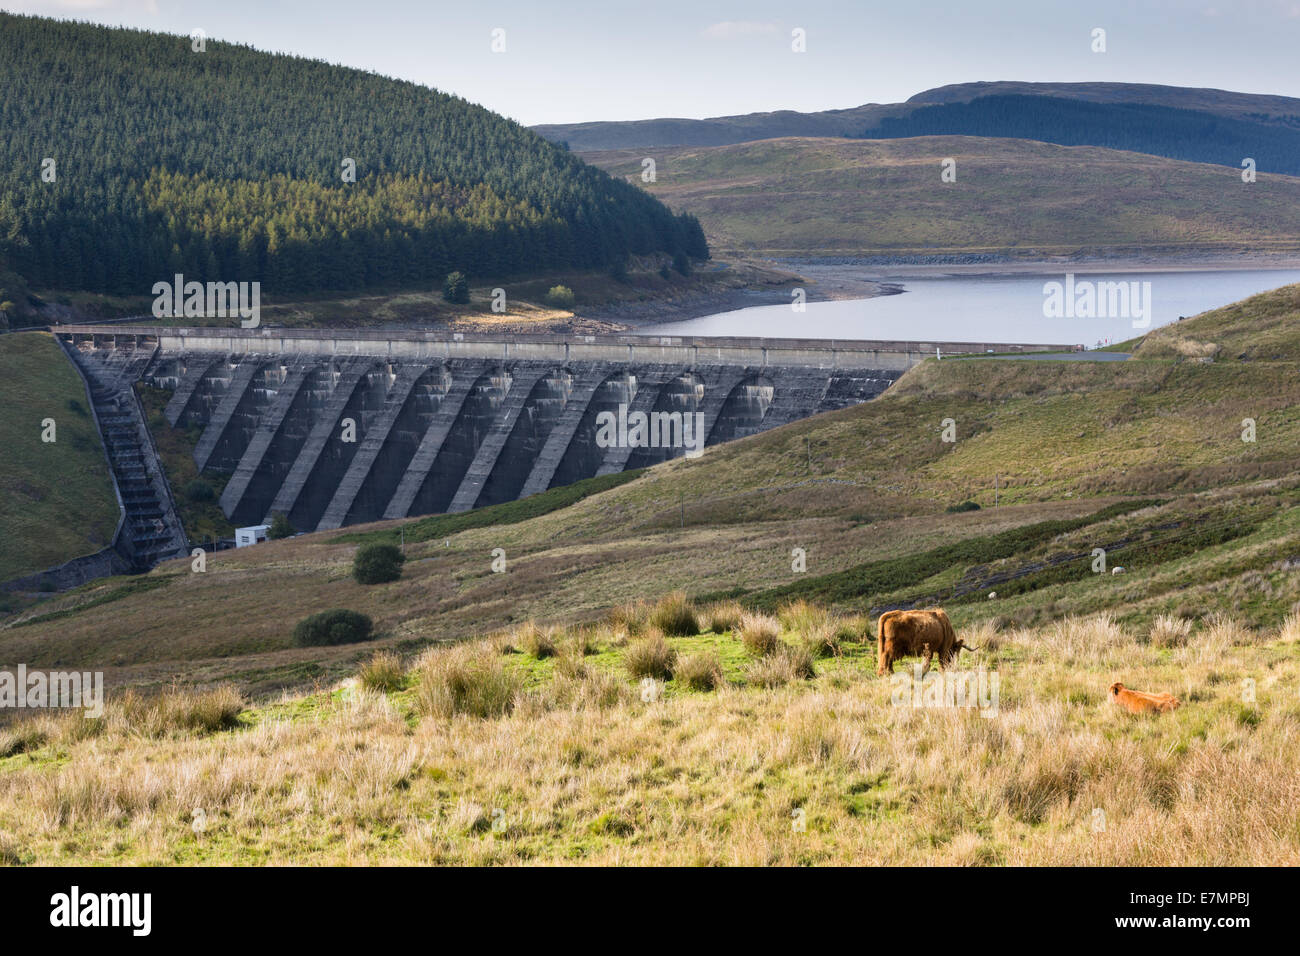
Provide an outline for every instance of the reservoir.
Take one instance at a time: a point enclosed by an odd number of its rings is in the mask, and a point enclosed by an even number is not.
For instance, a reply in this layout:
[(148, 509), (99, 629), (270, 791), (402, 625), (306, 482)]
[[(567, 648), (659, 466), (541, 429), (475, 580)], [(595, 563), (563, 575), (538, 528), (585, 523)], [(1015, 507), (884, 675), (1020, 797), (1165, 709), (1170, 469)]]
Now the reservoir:
[[(922, 277), (892, 277), (885, 271), (863, 269), (864, 276), (904, 289), (901, 293), (870, 298), (806, 303), (801, 314), (788, 305), (759, 306), (634, 329), (636, 333), (662, 335), (785, 337), (917, 341), (1048, 343), (1094, 347), (1126, 341), (1159, 326), (1300, 280), (1300, 270), (1287, 269), (1100, 273), (1075, 271), (1068, 287), (1065, 272), (1036, 274), (941, 275)], [(1094, 310), (1072, 309), (1052, 315), (1045, 286), (1051, 283), (1078, 290), (1087, 284), (1126, 283), (1136, 294), (1126, 315), (1107, 314), (1104, 294)]]

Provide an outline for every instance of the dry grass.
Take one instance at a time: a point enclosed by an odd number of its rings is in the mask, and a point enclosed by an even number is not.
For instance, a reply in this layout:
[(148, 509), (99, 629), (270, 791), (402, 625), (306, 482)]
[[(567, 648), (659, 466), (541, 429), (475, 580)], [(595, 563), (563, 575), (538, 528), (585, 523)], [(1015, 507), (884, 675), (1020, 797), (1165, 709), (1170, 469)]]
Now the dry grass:
[(693, 605), (682, 592), (676, 592), (663, 598), (654, 606), (648, 617), (650, 625), (657, 628), (669, 637), (694, 636), (700, 631), (698, 616)]
[(740, 638), (747, 652), (756, 657), (766, 657), (776, 652), (780, 646), (780, 621), (767, 615), (754, 613), (747, 613), (742, 616), (738, 630)]
[(384, 651), (376, 654), (361, 667), (357, 675), (362, 686), (369, 690), (383, 693), (396, 690), (403, 686), (405, 673), (400, 656), (392, 652)]
[(435, 649), (422, 655), (415, 665), (417, 711), (423, 715), (446, 718), (464, 715), (479, 717), (493, 717), (511, 713), (521, 688), (521, 681), (516, 673), (506, 668), (499, 655), (482, 645), (464, 645), (450, 650)]
[(702, 652), (679, 659), (673, 671), (673, 678), (691, 689), (701, 691), (713, 691), (726, 683), (720, 660), (714, 652)]
[(630, 676), (637, 679), (650, 678), (665, 680), (672, 678), (677, 661), (677, 652), (660, 633), (652, 632), (630, 644), (624, 655), (625, 666)]
[[(61, 729), (69, 718), (49, 718), (14, 756), (0, 759), (0, 863), (381, 863), (816, 864), (1211, 865), (1300, 863), (1300, 711), (1292, 691), (1300, 677), (1293, 617), (1263, 636), (1217, 618), (1193, 628), (1184, 647), (1164, 648), (1102, 616), (994, 635), (990, 624), (960, 633), (985, 649), (963, 657), (958, 673), (986, 667), (1001, 678), (996, 712), (896, 703), (896, 682), (875, 677), (865, 657), (800, 682), (798, 650), (789, 645), (752, 663), (747, 686), (641, 700), (635, 681), (564, 653), (544, 682), (522, 687), (519, 670), (549, 673), (553, 663), (499, 654), (488, 641), (429, 651), (412, 668), (413, 688), (385, 696), (364, 689), (292, 699), (249, 713), (235, 732), (210, 734), (212, 704), (113, 702), (101, 728), (80, 737)], [(1133, 688), (1178, 694), (1184, 706), (1172, 713), (1134, 721), (1106, 701), (1106, 687), (1117, 678)], [(625, 647), (626, 654), (676, 641), (653, 631)], [(677, 665), (676, 682), (702, 664), (694, 650)], [(194, 809), (204, 808), (209, 827), (198, 835), (189, 826)], [(582, 663), (582, 672), (561, 673), (560, 659)], [(790, 826), (794, 809), (804, 810), (805, 831)], [(1249, 678), (1258, 697), (1244, 702), (1241, 687)]]
[(737, 628), (740, 624), (745, 612), (742, 606), (736, 601), (714, 603), (705, 609), (702, 616), (707, 625), (708, 629), (715, 633), (722, 634)]

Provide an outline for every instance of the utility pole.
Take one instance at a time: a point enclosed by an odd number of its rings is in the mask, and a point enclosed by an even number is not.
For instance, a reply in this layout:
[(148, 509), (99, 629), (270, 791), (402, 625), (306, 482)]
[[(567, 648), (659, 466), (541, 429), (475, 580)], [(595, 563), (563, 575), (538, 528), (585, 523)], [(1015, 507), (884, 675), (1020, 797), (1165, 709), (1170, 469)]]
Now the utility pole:
[(681, 529), (684, 529), (684, 492), (680, 494), (680, 525)]
[(995, 510), (998, 506), (999, 480), (1000, 476), (995, 473)]
[(811, 456), (810, 437), (806, 435), (805, 437), (807, 457), (807, 470), (810, 475), (811, 473)]

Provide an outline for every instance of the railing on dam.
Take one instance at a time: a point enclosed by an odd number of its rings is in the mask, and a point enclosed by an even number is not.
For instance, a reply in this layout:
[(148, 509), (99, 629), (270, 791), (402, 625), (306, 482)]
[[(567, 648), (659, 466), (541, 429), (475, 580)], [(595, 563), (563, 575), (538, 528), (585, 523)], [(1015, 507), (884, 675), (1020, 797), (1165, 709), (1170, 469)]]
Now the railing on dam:
[(1071, 351), (1072, 345), (734, 337), (693, 337), (641, 335), (569, 335), (549, 333), (501, 334), (468, 332), (286, 329), (282, 328), (237, 329), (200, 327), (68, 325), (54, 328), (55, 333), (74, 341), (89, 339), (98, 347), (155, 347), (164, 352), (213, 352), (344, 356), (359, 355), (406, 360), (463, 358), (516, 361), (660, 363), (689, 366), (710, 365), (904, 369), (935, 355)]

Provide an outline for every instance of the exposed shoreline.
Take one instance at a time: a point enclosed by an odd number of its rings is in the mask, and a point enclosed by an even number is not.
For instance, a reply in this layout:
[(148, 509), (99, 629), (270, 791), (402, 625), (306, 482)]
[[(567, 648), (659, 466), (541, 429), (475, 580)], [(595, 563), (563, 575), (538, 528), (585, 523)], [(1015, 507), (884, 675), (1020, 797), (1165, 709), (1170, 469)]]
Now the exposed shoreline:
[(1188, 256), (1170, 257), (1061, 258), (1024, 261), (1005, 259), (958, 262), (883, 261), (879, 258), (791, 258), (766, 261), (771, 269), (789, 274), (789, 282), (779, 287), (732, 289), (715, 294), (698, 293), (674, 302), (642, 302), (617, 304), (590, 311), (585, 317), (607, 323), (611, 329), (638, 329), (759, 306), (788, 304), (794, 287), (805, 287), (808, 302), (871, 298), (905, 292), (904, 282), (911, 278), (937, 278), (945, 276), (1075, 275), (1275, 270), (1300, 269), (1300, 255)]

